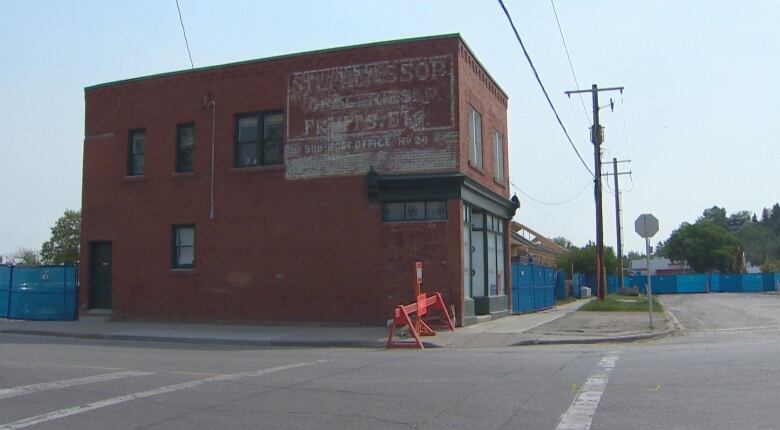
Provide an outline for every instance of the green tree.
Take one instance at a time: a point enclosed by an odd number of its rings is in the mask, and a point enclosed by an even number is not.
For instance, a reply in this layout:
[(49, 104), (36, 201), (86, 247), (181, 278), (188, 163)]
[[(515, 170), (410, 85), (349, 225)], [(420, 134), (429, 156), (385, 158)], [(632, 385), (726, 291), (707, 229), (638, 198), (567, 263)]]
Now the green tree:
[(80, 258), (80, 248), (81, 216), (80, 211), (66, 210), (63, 216), (59, 218), (51, 229), (51, 239), (42, 245), (41, 258), (45, 264), (51, 264), (78, 263)]
[(780, 204), (775, 203), (769, 213), (768, 222), (771, 227), (776, 234), (780, 234)]
[(762, 264), (761, 267), (762, 272), (767, 273), (773, 273), (780, 272), (780, 260), (768, 260)]
[[(582, 248), (574, 246), (570, 247), (565, 255), (559, 259), (557, 265), (560, 270), (566, 270), (568, 279), (572, 277), (571, 269), (573, 264), (575, 273), (583, 273), (591, 276), (595, 276), (596, 246), (591, 242)], [(609, 247), (604, 247), (604, 264), (609, 274), (614, 274), (617, 261), (613, 248)]]
[(664, 256), (676, 261), (687, 261), (693, 270), (700, 272), (716, 271), (725, 272), (739, 272), (741, 268), (741, 258), (742, 246), (738, 239), (723, 227), (708, 219), (703, 219), (694, 224), (683, 223), (671, 236), (666, 242), (664, 248)]
[(645, 255), (636, 251), (629, 251), (626, 257), (629, 261), (634, 260), (641, 258), (645, 258)]
[(704, 210), (701, 216), (697, 219), (697, 222), (708, 220), (712, 222), (716, 225), (724, 229), (728, 228), (727, 227), (728, 219), (726, 213), (726, 209), (716, 206), (712, 207)]
[(551, 240), (560, 246), (567, 249), (573, 246), (571, 242), (567, 239), (565, 237), (559, 236), (560, 237), (555, 237)]
[(39, 265), (41, 262), (38, 253), (34, 250), (27, 248), (19, 248), (12, 256), (12, 258), (17, 265), (24, 266), (32, 266)]
[(733, 232), (749, 224), (753, 215), (750, 211), (744, 210), (731, 214), (728, 218), (727, 225)]
[(771, 228), (763, 224), (750, 224), (745, 226), (736, 233), (737, 237), (743, 244), (747, 260), (756, 265), (760, 265), (769, 259), (776, 257), (780, 257), (780, 255), (775, 255), (775, 250), (778, 245), (778, 239), (773, 232)]

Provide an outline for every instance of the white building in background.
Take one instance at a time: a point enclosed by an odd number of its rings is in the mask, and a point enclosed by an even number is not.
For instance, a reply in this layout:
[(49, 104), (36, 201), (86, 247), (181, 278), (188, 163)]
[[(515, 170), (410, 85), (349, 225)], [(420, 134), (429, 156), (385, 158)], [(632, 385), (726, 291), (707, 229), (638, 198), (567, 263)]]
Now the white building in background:
[[(657, 257), (651, 257), (650, 264), (651, 275), (671, 275), (676, 274), (691, 273), (692, 271), (687, 262), (679, 262), (673, 261), (667, 258)], [(647, 261), (644, 257), (640, 259), (632, 260), (630, 263), (630, 270), (633, 275), (647, 275)]]

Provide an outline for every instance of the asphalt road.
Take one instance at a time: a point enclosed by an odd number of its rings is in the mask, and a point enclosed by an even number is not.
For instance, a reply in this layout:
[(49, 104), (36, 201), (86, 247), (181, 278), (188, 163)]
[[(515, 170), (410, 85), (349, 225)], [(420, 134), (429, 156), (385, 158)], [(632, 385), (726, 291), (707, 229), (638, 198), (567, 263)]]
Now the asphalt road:
[(665, 296), (664, 301), (688, 330), (688, 334), (651, 342), (617, 345), (523, 347), (488, 349), (431, 349), (423, 351), (340, 349), (260, 349), (154, 343), (88, 341), (17, 335), (0, 335), (0, 428), (115, 429), (221, 429), (244, 428), (279, 429), (530, 429), (580, 428), (607, 429), (694, 429), (779, 428), (780, 365), (780, 296), (739, 294), (714, 294), (689, 296)]

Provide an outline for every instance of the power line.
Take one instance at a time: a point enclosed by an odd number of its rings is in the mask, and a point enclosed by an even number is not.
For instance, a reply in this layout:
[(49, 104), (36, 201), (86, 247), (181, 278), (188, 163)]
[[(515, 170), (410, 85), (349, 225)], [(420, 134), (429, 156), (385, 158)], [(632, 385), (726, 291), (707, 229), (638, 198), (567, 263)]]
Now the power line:
[(550, 206), (558, 206), (566, 204), (574, 200), (580, 196), (591, 184), (590, 179), (585, 185), (577, 194), (570, 198), (563, 201), (555, 202), (547, 202), (537, 199), (523, 191), (512, 182), (510, 180), (510, 185), (517, 191), (526, 197), (535, 202), (543, 205)]
[(632, 174), (629, 174), (629, 178), (631, 182), (631, 187), (629, 190), (625, 190), (623, 191), (627, 193), (633, 191), (634, 187), (634, 183), (633, 179)]
[(587, 171), (594, 177), (596, 176), (584, 160), (577, 149), (572, 140), (550, 98), (529, 55), (508, 11), (505, 6), (502, 0), (498, 0), (498, 1), (504, 12), (522, 49), (525, 56), (542, 90), (547, 101), (567, 139), (573, 149)]
[[(574, 103), (572, 102), (571, 97), (568, 97), (568, 99), (570, 107), (572, 113), (572, 117), (579, 121), (579, 117), (577, 115), (574, 107)], [(584, 141), (587, 142), (587, 139), (583, 133), (583, 128), (579, 127), (575, 127), (578, 129), (578, 133), (583, 142)]]
[(191, 65), (193, 71), (194, 69), (194, 64), (192, 59), (191, 52), (189, 47), (185, 29), (178, 0), (176, 0), (176, 5), (180, 22), (185, 42), (186, 47)]
[[(554, 0), (550, 0), (552, 8), (561, 39), (563, 44), (570, 68), (574, 80), (578, 91), (580, 88), (573, 65), (568, 49), (563, 33), (562, 29), (557, 12), (555, 7)], [(588, 120), (589, 125), (591, 125), (591, 121), (590, 116), (584, 102), (584, 99), (581, 93), (579, 95), (583, 109)]]

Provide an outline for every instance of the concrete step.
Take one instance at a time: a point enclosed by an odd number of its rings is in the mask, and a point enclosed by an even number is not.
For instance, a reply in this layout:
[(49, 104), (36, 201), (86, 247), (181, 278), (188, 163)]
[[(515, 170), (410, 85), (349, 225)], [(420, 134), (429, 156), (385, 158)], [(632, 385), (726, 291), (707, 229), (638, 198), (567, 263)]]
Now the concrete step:
[(477, 324), (493, 320), (492, 315), (488, 314), (485, 315), (478, 315), (476, 316)]
[(90, 309), (84, 314), (79, 317), (80, 320), (93, 321), (100, 321), (107, 322), (111, 320), (113, 313), (111, 309)]

